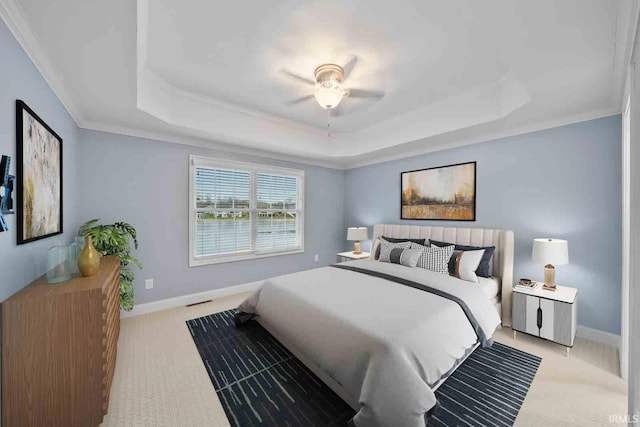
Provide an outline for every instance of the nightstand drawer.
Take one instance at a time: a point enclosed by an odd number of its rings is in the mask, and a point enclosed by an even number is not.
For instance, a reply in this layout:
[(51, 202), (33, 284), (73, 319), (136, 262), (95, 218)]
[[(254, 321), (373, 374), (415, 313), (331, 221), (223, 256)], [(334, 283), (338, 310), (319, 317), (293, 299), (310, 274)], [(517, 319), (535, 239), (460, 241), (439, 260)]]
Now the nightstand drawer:
[(539, 319), (540, 321), (540, 298), (529, 295), (525, 295), (520, 293), (514, 292), (512, 298), (512, 306), (513, 310), (512, 319), (512, 329), (529, 334), (539, 336), (540, 332)]
[(554, 301), (540, 298), (536, 298), (539, 300), (539, 308), (541, 317), (540, 322), (539, 336), (545, 339), (554, 341), (554, 314), (555, 310), (554, 305)]
[(554, 307), (554, 341), (567, 346), (573, 346), (577, 328), (577, 297), (574, 303), (555, 302)]
[(569, 347), (573, 346), (577, 323), (577, 295), (572, 302), (560, 301), (519, 292), (514, 292), (512, 298), (512, 326), (513, 330), (540, 337)]

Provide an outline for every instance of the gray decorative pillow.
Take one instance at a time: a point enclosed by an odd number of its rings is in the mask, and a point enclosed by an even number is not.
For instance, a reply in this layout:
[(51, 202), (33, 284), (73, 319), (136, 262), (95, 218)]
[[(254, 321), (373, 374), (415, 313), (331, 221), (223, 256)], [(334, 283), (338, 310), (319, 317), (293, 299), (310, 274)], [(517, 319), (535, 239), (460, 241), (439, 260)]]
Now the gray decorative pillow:
[(409, 249), (411, 246), (411, 242), (407, 242), (391, 243), (384, 240), (380, 240), (380, 252), (379, 261), (386, 262), (390, 262), (390, 253), (392, 249), (396, 248)]
[(419, 249), (404, 248), (398, 247), (393, 247), (388, 253), (388, 260), (382, 258), (381, 255), (380, 261), (384, 262), (388, 262), (392, 263), (399, 264), (413, 268), (417, 267), (418, 260), (422, 253), (423, 252)]
[(449, 274), (448, 264), (454, 250), (454, 245), (442, 247), (433, 246), (428, 247), (414, 243), (410, 246), (414, 249), (420, 249), (421, 253), (417, 263), (417, 267), (425, 269), (442, 274)]
[(478, 278), (476, 271), (480, 263), (485, 252), (485, 250), (464, 251), (459, 251), (455, 250), (452, 257), (453, 271), (453, 276), (461, 279), (467, 281), (478, 283)]

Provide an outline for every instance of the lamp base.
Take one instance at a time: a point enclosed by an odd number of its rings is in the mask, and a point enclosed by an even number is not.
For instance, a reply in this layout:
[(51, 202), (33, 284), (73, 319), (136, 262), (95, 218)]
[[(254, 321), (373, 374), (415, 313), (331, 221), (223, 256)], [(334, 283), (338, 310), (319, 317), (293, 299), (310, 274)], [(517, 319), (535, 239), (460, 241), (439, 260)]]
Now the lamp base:
[(555, 278), (555, 268), (552, 264), (547, 264), (545, 267), (544, 280), (543, 288), (544, 290), (555, 291), (556, 289)]
[(354, 249), (353, 254), (358, 255), (362, 254), (361, 248), (361, 244), (360, 241), (355, 241), (354, 245)]

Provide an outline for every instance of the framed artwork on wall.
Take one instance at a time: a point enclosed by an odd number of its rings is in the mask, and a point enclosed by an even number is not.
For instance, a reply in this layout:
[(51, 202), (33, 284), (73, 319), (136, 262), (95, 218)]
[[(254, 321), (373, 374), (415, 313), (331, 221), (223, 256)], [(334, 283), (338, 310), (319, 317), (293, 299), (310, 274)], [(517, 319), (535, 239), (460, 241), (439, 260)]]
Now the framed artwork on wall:
[(23, 244), (63, 233), (63, 177), (62, 148), (63, 140), (32, 110), (22, 100), (16, 100), (16, 132), (17, 144), (16, 148), (17, 202), (17, 244)]
[(468, 221), (475, 221), (476, 211), (476, 162), (463, 163), (411, 171), (401, 172), (401, 219), (426, 220)]

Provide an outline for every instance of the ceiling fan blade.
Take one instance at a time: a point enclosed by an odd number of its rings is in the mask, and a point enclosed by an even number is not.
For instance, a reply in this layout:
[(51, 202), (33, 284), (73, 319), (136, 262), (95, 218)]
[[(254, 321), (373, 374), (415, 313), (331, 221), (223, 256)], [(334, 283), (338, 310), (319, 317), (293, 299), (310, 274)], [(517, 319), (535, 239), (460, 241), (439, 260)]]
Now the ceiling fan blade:
[(289, 106), (298, 104), (314, 98), (314, 95), (306, 95), (308, 96), (301, 97), (293, 100), (286, 103), (286, 105), (290, 105)]
[(358, 60), (357, 56), (353, 55), (352, 55), (350, 59), (345, 64), (342, 68), (343, 68), (344, 72), (344, 80), (348, 79), (349, 76), (356, 64)]
[(311, 80), (284, 69), (280, 69), (279, 72), (287, 76), (312, 86), (315, 85), (315, 82)]
[(380, 91), (376, 91), (357, 89), (350, 89), (349, 92), (349, 97), (352, 98), (381, 98), (385, 96), (385, 92)]

